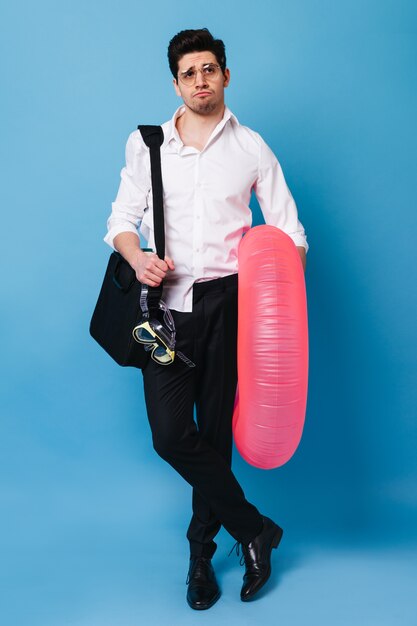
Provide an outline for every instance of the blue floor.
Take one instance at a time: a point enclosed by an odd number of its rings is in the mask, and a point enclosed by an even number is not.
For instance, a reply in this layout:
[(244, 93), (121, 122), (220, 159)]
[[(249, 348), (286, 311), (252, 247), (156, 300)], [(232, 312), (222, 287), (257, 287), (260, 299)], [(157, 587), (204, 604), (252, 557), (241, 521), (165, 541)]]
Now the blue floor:
[[(70, 481), (43, 483), (43, 494), (37, 492), (35, 483), (23, 493), (13, 493), (10, 517), (2, 520), (1, 575), (1, 626), (183, 626), (199, 624), (254, 626), (260, 624), (340, 626), (415, 626), (417, 622), (417, 546), (357, 536), (343, 539), (307, 538), (287, 527), (279, 548), (273, 551), (273, 570), (271, 578), (257, 600), (243, 604), (239, 598), (243, 570), (235, 553), (227, 555), (235, 541), (222, 529), (217, 538), (218, 548), (213, 561), (222, 591), (221, 599), (208, 611), (196, 612), (189, 608), (185, 600), (188, 560), (185, 533), (185, 519), (177, 516), (189, 496), (188, 490), (156, 464), (141, 479), (149, 488), (141, 504), (131, 496), (137, 491), (138, 476), (134, 476), (118, 496), (117, 481), (112, 485), (108, 476), (101, 482), (86, 475), (83, 491), (77, 476), (72, 489)], [(159, 498), (151, 497), (155, 483), (159, 483)], [(125, 510), (131, 499), (131, 512)]]
[[(113, 385), (113, 394), (119, 406), (92, 412), (87, 409), (95, 404), (87, 394), (83, 396), (77, 383), (78, 412), (74, 411), (75, 398), (63, 406), (61, 388), (57, 383), (45, 400), (46, 408), (12, 412), (4, 422), (0, 459), (0, 626), (183, 626), (201, 624), (248, 626), (417, 626), (417, 538), (404, 507), (396, 518), (393, 496), (405, 498), (402, 491), (377, 491), (369, 482), (366, 464), (360, 465), (357, 448), (346, 460), (338, 447), (339, 463), (334, 462), (329, 446), (312, 455), (308, 429), (300, 452), (289, 464), (268, 473), (246, 465), (234, 450), (234, 469), (250, 500), (285, 529), (279, 548), (273, 551), (272, 577), (252, 603), (242, 603), (239, 596), (244, 569), (235, 553), (227, 556), (235, 541), (223, 528), (216, 538), (218, 546), (213, 562), (222, 591), (221, 599), (208, 611), (192, 611), (185, 601), (188, 564), (188, 543), (185, 535), (191, 513), (191, 487), (155, 454), (142, 405), (134, 406), (130, 379), (120, 377)], [(24, 391), (36, 398), (37, 380)], [(376, 514), (376, 495), (385, 501)], [(103, 377), (103, 390), (110, 379)], [(410, 499), (414, 493), (409, 487), (407, 493)]]
[[(133, 536), (96, 538), (96, 543), (81, 536), (72, 536), (71, 541), (34, 546), (30, 552), (15, 554), (14, 567), (7, 577), (7, 615), (3, 612), (4, 626), (25, 624), (29, 626), (89, 626), (184, 625), (205, 624), (245, 625), (264, 624), (353, 626), (414, 626), (417, 622), (416, 582), (417, 578), (417, 548), (373, 548), (361, 546), (333, 546), (293, 543), (288, 539), (274, 552), (272, 577), (258, 599), (244, 604), (239, 599), (242, 571), (235, 556), (227, 557), (226, 543), (219, 541), (221, 552), (213, 560), (223, 595), (215, 606), (204, 612), (192, 611), (185, 602), (186, 557), (175, 546), (175, 536), (169, 533), (156, 552)], [(99, 544), (108, 548), (99, 550)]]

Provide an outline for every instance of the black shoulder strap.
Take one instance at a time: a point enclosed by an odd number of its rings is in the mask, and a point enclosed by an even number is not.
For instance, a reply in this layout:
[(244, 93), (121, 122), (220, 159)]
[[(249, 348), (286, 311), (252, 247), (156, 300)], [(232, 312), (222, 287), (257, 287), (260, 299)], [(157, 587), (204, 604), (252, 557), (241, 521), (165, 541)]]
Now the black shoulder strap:
[[(163, 131), (161, 126), (151, 125), (138, 125), (138, 129), (141, 133), (143, 140), (150, 150), (151, 177), (153, 204), (154, 234), (155, 238), (156, 253), (160, 259), (164, 260), (165, 256), (165, 234), (164, 225), (163, 194), (161, 164), (160, 149), (164, 139)], [(158, 308), (159, 301), (162, 296), (163, 286), (163, 280), (158, 287), (149, 287), (147, 300), (149, 309)]]
[(151, 175), (154, 219), (154, 227), (156, 251), (160, 259), (165, 259), (165, 233), (164, 226), (163, 195), (160, 148), (164, 139), (163, 131), (161, 126), (147, 125), (138, 125), (139, 130), (145, 143), (150, 148)]

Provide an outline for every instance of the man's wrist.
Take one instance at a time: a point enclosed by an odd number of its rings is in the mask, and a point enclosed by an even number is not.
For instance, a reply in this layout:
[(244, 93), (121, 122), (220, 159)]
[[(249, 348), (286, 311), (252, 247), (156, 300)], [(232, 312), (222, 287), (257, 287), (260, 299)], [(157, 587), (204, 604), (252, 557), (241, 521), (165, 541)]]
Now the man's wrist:
[(127, 259), (132, 266), (136, 266), (139, 262), (141, 262), (143, 258), (146, 253), (145, 250), (147, 249), (142, 249), (139, 247), (140, 248), (136, 248), (132, 253), (131, 260)]

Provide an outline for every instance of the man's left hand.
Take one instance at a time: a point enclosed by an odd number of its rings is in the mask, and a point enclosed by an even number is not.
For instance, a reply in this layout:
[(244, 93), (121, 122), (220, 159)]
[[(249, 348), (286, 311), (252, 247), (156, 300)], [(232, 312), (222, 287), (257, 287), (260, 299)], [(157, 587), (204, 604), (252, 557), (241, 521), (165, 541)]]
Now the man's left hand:
[(297, 248), (298, 252), (299, 252), (303, 267), (304, 272), (305, 272), (306, 266), (306, 254), (305, 247), (303, 246), (297, 246)]

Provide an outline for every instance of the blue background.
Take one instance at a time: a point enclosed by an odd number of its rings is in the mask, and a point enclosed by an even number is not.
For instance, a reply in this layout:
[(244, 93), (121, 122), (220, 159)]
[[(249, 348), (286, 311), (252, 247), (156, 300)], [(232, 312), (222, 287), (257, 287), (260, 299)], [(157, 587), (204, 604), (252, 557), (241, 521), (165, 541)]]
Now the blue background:
[[(410, 1), (261, 0), (257, 2), (84, 2), (60, 3), (42, 0), (4, 4), (1, 13), (2, 114), (1, 171), (2, 180), (1, 433), (0, 601), (4, 624), (39, 626), (129, 626), (139, 624), (276, 624), (417, 624), (417, 608), (412, 593), (417, 568), (416, 305), (415, 241), (416, 235), (416, 4)], [(310, 351), (308, 405), (303, 439), (294, 457), (284, 467), (268, 472), (248, 466), (235, 452), (234, 469), (249, 499), (284, 527), (286, 535), (274, 558), (273, 577), (260, 600), (245, 606), (239, 600), (242, 571), (235, 556), (227, 557), (234, 540), (222, 529), (214, 562), (224, 595), (212, 610), (197, 614), (184, 603), (189, 544), (184, 536), (190, 516), (191, 488), (153, 452), (144, 403), (141, 372), (117, 367), (89, 336), (88, 327), (110, 250), (102, 241), (110, 208), (117, 192), (127, 136), (140, 123), (163, 123), (181, 102), (175, 94), (166, 58), (168, 40), (181, 29), (205, 27), (224, 40), (231, 77), (225, 100), (240, 122), (260, 132), (279, 158), (308, 237), (307, 284)], [(255, 224), (262, 220), (254, 199)]]

